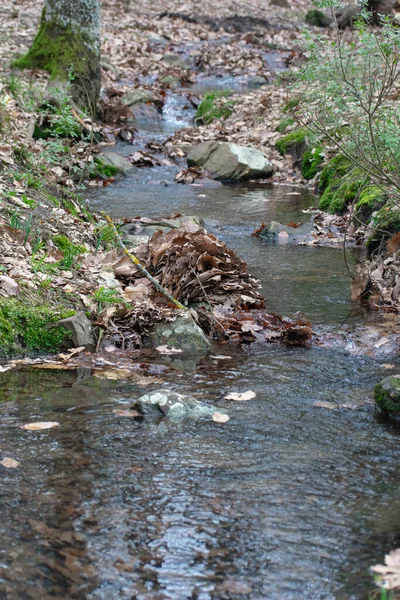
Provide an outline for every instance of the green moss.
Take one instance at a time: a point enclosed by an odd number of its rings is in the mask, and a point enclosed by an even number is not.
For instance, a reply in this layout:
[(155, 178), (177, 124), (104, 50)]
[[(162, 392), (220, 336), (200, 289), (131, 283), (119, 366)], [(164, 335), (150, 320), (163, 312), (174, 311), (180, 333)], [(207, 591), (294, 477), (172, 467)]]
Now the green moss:
[(282, 156), (289, 153), (297, 156), (301, 156), (306, 147), (308, 131), (306, 128), (300, 128), (296, 130), (279, 139), (275, 144), (275, 146)]
[(5, 357), (16, 354), (24, 354), (28, 352), (57, 352), (64, 341), (70, 337), (70, 333), (62, 328), (47, 328), (48, 323), (53, 323), (72, 315), (74, 311), (68, 311), (63, 307), (54, 308), (42, 303), (37, 305), (31, 304), (24, 299), (4, 298), (0, 300), (0, 356)]
[(339, 213), (343, 211), (349, 203), (353, 202), (362, 189), (364, 184), (364, 179), (358, 169), (352, 169), (347, 175), (340, 177), (341, 176), (332, 177), (320, 200), (319, 206), (322, 210), (326, 210), (332, 213)]
[(282, 134), (286, 131), (287, 127), (291, 126), (294, 122), (294, 119), (291, 117), (284, 117), (286, 118), (282, 119), (276, 128), (276, 131)]
[(118, 168), (113, 165), (105, 163), (100, 158), (95, 158), (94, 163), (95, 163), (95, 167), (92, 175), (96, 177), (105, 178), (109, 178), (113, 177), (119, 173)]
[(301, 168), (301, 172), (303, 177), (308, 180), (313, 179), (316, 175), (319, 169), (320, 164), (323, 162), (324, 158), (323, 150), (321, 146), (314, 147), (316, 148), (306, 150), (303, 155), (302, 159)]
[(345, 157), (340, 155), (331, 159), (322, 171), (319, 180), (319, 187), (321, 191), (324, 191), (334, 179), (337, 179), (345, 175), (351, 170), (352, 166), (350, 161)]
[(361, 192), (360, 197), (356, 204), (356, 215), (358, 220), (367, 223), (371, 217), (372, 213), (380, 209), (386, 203), (387, 197), (383, 190), (379, 186), (369, 185)]
[(195, 117), (195, 122), (202, 124), (208, 124), (215, 120), (229, 117), (233, 111), (234, 101), (222, 101), (222, 99), (230, 95), (230, 91), (220, 91), (218, 92), (211, 92), (206, 94), (199, 105)]
[(13, 62), (13, 66), (20, 68), (37, 68), (45, 70), (50, 74), (52, 79), (68, 80), (69, 71), (72, 67), (77, 74), (84, 74), (87, 70), (87, 62), (92, 60), (91, 53), (84, 41), (81, 32), (75, 32), (69, 27), (61, 29), (59, 25), (46, 21), (46, 9), (44, 8), (42, 14), (40, 26), (38, 32), (28, 53)]
[(322, 27), (326, 27), (330, 24), (331, 20), (326, 14), (321, 11), (317, 9), (312, 9), (307, 12), (305, 19), (306, 23), (313, 26)]
[(378, 408), (384, 412), (394, 412), (398, 413), (400, 410), (400, 378), (397, 376), (392, 376), (386, 378), (374, 388), (374, 398)]
[(399, 207), (391, 202), (387, 202), (382, 208), (378, 210), (372, 219), (373, 232), (366, 242), (367, 249), (370, 253), (374, 252), (377, 248), (381, 247), (383, 242), (391, 237), (396, 233), (400, 231), (400, 211)]

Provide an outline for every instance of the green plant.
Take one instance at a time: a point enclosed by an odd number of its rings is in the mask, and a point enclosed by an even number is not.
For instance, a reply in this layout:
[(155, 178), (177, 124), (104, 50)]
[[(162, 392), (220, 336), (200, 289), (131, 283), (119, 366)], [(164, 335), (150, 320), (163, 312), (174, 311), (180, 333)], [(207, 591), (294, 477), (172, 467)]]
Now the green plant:
[(118, 291), (114, 288), (108, 288), (101, 286), (95, 291), (92, 295), (93, 300), (97, 303), (97, 308), (100, 313), (106, 305), (115, 304), (120, 304), (129, 305), (118, 293)]
[[(116, 239), (115, 233), (113, 228), (109, 225), (105, 225), (99, 227), (95, 229), (96, 241), (95, 248), (97, 253), (102, 245), (105, 249), (112, 247)], [(118, 231), (118, 225), (117, 228)]]
[(208, 92), (203, 98), (197, 109), (195, 117), (195, 122), (199, 124), (208, 124), (215, 120), (223, 119), (229, 117), (233, 111), (234, 102), (231, 100), (226, 100), (230, 93), (229, 91)]
[[(345, 38), (336, 26), (336, 36), (334, 44), (319, 36), (308, 37), (308, 47), (309, 59), (299, 76), (295, 90), (301, 91), (300, 102), (295, 115), (310, 131), (336, 148), (353, 166), (357, 167), (365, 179), (375, 185), (389, 187), (394, 194), (400, 194), (400, 111), (398, 103), (392, 99), (400, 76), (400, 32), (387, 17), (381, 17), (381, 28), (368, 28), (369, 17), (364, 0), (359, 0), (360, 16), (356, 23), (352, 40)], [(334, 0), (315, 0), (316, 7), (334, 9), (341, 3)]]

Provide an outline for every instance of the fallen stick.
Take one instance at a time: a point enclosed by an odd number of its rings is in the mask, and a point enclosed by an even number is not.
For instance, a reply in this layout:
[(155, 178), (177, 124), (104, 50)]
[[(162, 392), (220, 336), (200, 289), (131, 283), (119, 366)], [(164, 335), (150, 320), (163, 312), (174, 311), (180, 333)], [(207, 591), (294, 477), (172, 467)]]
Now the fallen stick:
[(140, 263), (137, 257), (128, 250), (123, 242), (121, 237), (112, 219), (106, 214), (103, 211), (102, 214), (106, 220), (108, 224), (112, 229), (119, 246), (132, 262), (136, 265), (139, 270), (155, 287), (159, 291), (170, 301), (176, 306), (180, 309), (189, 310), (186, 306), (183, 305), (165, 290), (157, 281)]

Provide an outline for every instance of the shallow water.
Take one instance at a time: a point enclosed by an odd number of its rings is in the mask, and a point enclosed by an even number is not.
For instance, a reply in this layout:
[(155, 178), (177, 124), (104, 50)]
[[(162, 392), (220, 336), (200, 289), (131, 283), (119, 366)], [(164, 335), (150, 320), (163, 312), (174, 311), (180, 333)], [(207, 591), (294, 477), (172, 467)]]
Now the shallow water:
[[(398, 466), (399, 430), (376, 417), (371, 396), (372, 387), (387, 372), (384, 365), (373, 359), (321, 348), (287, 349), (278, 345), (235, 347), (218, 345), (211, 356), (197, 363), (173, 357), (157, 383), (144, 377), (128, 382), (99, 379), (83, 368), (75, 372), (34, 370), (1, 373), (1, 453), (21, 462), (17, 470), (0, 467), (3, 514), (0, 524), (0, 597), (44, 599), (234, 599), (366, 599), (374, 584), (367, 568), (400, 544), (400, 470)], [(311, 215), (304, 213), (316, 200), (309, 193), (296, 188), (249, 184), (210, 189), (174, 184), (161, 185), (155, 181), (171, 181), (176, 167), (142, 170), (112, 186), (89, 192), (90, 205), (105, 209), (113, 216), (165, 216), (175, 212), (203, 216), (208, 229), (220, 236), (248, 262), (251, 272), (260, 277), (268, 308), (289, 316), (301, 309), (319, 331), (338, 329), (345, 323), (363, 324), (363, 314), (350, 302), (350, 279), (340, 250), (278, 245), (249, 236), (262, 221), (306, 222)], [(178, 390), (227, 410), (232, 418), (225, 426), (207, 421), (173, 423), (148, 419), (141, 423), (117, 415), (113, 410), (127, 407), (143, 392), (161, 387)], [(43, 432), (26, 432), (18, 426), (35, 420), (58, 421), (61, 427)], [(242, 404), (223, 400), (229, 391), (255, 391), (256, 399)]]

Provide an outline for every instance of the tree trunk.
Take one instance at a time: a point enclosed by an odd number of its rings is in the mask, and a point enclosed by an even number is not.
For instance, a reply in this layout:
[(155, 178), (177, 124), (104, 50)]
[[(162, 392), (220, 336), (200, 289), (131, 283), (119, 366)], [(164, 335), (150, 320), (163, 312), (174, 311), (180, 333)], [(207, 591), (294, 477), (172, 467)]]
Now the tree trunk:
[(101, 80), (100, 53), (100, 0), (45, 0), (38, 32), (28, 53), (13, 64), (19, 68), (39, 68), (48, 71), (53, 79), (61, 81), (71, 81), (72, 98), (79, 104), (90, 108), (94, 110), (99, 96)]

